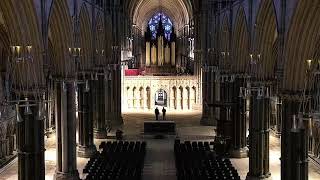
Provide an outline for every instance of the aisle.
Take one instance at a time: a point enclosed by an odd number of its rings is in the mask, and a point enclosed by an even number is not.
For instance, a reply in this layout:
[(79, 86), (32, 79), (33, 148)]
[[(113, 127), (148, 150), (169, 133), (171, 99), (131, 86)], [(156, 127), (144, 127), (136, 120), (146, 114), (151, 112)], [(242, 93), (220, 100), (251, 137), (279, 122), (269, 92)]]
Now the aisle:
[(143, 173), (143, 180), (176, 180), (176, 172), (175, 167), (174, 152), (173, 148), (174, 140), (172, 139), (148, 139), (147, 141), (146, 139), (147, 145), (147, 151)]

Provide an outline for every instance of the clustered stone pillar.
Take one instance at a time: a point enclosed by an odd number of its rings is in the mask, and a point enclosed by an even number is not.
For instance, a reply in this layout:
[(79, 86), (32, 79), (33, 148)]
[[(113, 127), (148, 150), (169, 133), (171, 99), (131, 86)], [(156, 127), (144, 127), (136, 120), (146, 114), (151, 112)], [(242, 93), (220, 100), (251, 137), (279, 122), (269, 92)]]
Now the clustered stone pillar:
[(228, 138), (228, 143), (230, 146), (230, 141), (232, 137), (233, 132), (232, 131), (232, 107), (233, 105), (232, 98), (233, 82), (228, 82), (223, 79), (222, 79), (220, 83), (220, 109), (220, 117), (217, 123), (217, 134), (218, 136), (222, 136)]
[(114, 118), (115, 116), (114, 123), (112, 124), (119, 125), (123, 124), (123, 120), (121, 114), (121, 66), (117, 66), (116, 70), (115, 71), (115, 79), (114, 83), (115, 91), (114, 89), (115, 106), (115, 111)]
[(75, 105), (75, 82), (63, 82), (59, 81), (55, 83), (55, 101), (56, 135), (56, 148), (57, 154), (56, 167), (55, 180), (79, 180), (79, 174), (77, 170), (76, 147), (76, 128)]
[[(108, 113), (108, 120), (112, 125), (117, 126), (123, 124), (123, 120), (121, 114), (121, 67), (117, 65), (115, 65), (112, 67), (111, 74), (111, 80), (108, 80), (108, 83), (106, 84), (107, 88), (107, 92), (109, 93), (109, 97), (106, 98), (108, 98), (110, 103), (108, 103), (108, 111), (110, 111), (110, 113)], [(112, 52), (115, 54), (118, 52), (116, 51)]]
[(45, 133), (48, 138), (52, 137), (52, 136), (54, 133), (53, 129), (54, 127), (54, 123), (53, 119), (54, 115), (53, 114), (54, 110), (53, 93), (54, 86), (51, 80), (50, 82), (49, 80), (48, 85), (48, 89), (46, 95), (47, 102), (46, 105), (46, 109), (47, 113), (45, 121)]
[(232, 101), (236, 104), (233, 107), (232, 111), (233, 131), (232, 144), (232, 148), (230, 153), (232, 157), (238, 158), (242, 158), (247, 157), (248, 153), (247, 143), (246, 136), (246, 103), (244, 98), (239, 96), (240, 86), (241, 88), (244, 84), (244, 79), (242, 78), (237, 78), (235, 81), (233, 86), (231, 90), (232, 90)]
[(78, 110), (78, 142), (78, 156), (81, 157), (88, 158), (95, 154), (96, 152), (96, 148), (94, 144), (93, 133), (93, 126), (92, 115), (93, 108), (90, 107), (90, 102), (92, 98), (93, 97), (89, 96), (93, 94), (89, 92), (92, 91), (92, 87), (90, 88), (88, 80), (84, 83), (78, 84)]
[[(107, 126), (111, 126), (112, 119), (111, 108), (112, 97), (111, 94), (111, 74), (108, 74), (108, 76), (105, 76), (104, 82), (105, 92), (104, 100), (105, 104), (105, 115)], [(107, 73), (111, 73), (110, 71)], [(112, 127), (107, 127), (110, 128)]]
[(18, 180), (45, 180), (45, 166), (44, 153), (45, 149), (44, 144), (44, 112), (41, 105), (37, 103), (33, 102), (32, 103), (27, 99), (25, 99), (24, 103), (17, 106), (17, 137), (18, 159)]
[(308, 140), (305, 129), (301, 128), (293, 128), (293, 115), (296, 115), (299, 111), (299, 103), (300, 105), (299, 99), (292, 96), (283, 96), (283, 102), (282, 100), (283, 108), (283, 117), (281, 135), (281, 180), (308, 180), (308, 149), (307, 151), (308, 144)]
[(303, 128), (298, 128), (296, 129), (291, 129), (290, 134), (289, 140), (290, 144), (289, 158), (290, 166), (290, 174), (291, 180), (307, 180), (308, 178), (308, 149), (307, 151), (308, 143), (308, 139), (306, 130)]
[[(249, 171), (246, 179), (267, 179), (272, 175), (269, 171), (269, 126), (270, 102), (269, 97), (266, 97), (264, 93), (259, 92), (261, 89), (257, 91), (253, 90), (251, 95), (250, 102), (250, 111), (249, 134)], [(265, 92), (267, 91), (262, 91)]]
[(278, 101), (276, 105), (276, 125), (275, 130), (276, 136), (280, 136), (281, 134), (281, 130), (282, 114), (282, 100), (279, 96)]
[(204, 71), (202, 74), (202, 91), (203, 97), (202, 110), (203, 108), (202, 113), (201, 124), (204, 125), (208, 125), (210, 124), (209, 120), (209, 116), (210, 110), (208, 104), (210, 103), (209, 99), (209, 95), (208, 80), (208, 72)]
[(105, 97), (105, 92), (104, 76), (102, 75), (97, 75), (98, 77), (97, 79), (91, 82), (91, 84), (93, 88), (91, 92), (93, 101), (93, 117), (95, 122), (95, 126), (94, 131), (95, 138), (99, 139), (103, 139), (107, 138), (106, 124), (105, 121), (106, 121), (105, 114), (105, 101), (104, 103)]

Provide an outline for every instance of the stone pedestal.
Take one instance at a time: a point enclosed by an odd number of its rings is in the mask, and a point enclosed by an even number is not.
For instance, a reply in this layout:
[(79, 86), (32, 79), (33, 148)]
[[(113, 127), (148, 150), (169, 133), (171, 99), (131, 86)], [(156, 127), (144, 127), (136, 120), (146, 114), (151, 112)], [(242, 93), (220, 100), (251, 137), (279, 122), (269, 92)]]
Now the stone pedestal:
[(31, 102), (27, 100), (23, 105), (17, 108), (17, 112), (19, 117), (17, 125), (17, 137), (18, 159), (18, 180), (45, 180), (45, 169), (44, 150), (45, 152), (44, 143), (44, 112), (40, 107), (39, 109), (39, 104), (35, 104), (35, 102)]
[(57, 154), (56, 167), (55, 180), (79, 180), (79, 174), (77, 169), (76, 148), (76, 131), (75, 94), (75, 86), (74, 82), (56, 82), (55, 87), (55, 108), (56, 132), (56, 148)]
[(92, 116), (88, 116), (90, 115), (90, 109), (92, 112), (92, 108), (90, 108), (90, 104), (89, 103), (91, 98), (90, 95), (90, 90), (92, 90), (92, 88), (90, 89), (88, 81), (84, 84), (79, 84), (78, 87), (78, 107), (79, 111), (78, 124), (78, 147), (77, 151), (79, 157), (89, 158), (90, 157), (96, 153), (96, 148), (93, 141), (93, 125)]
[(249, 171), (247, 175), (247, 179), (265, 179), (270, 178), (271, 174), (269, 171), (269, 120), (268, 115), (270, 112), (270, 104), (269, 99), (263, 96), (258, 96), (258, 91), (253, 91), (250, 100), (250, 112), (249, 135)]

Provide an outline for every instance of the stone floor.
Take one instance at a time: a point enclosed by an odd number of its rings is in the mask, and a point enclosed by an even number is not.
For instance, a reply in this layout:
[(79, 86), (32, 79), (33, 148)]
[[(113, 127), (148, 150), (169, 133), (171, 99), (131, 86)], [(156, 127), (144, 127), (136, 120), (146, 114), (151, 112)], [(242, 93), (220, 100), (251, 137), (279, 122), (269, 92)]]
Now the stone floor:
[[(153, 113), (128, 113), (123, 115), (125, 125), (120, 127), (124, 132), (125, 139), (132, 140), (143, 140), (147, 142), (147, 152), (143, 174), (143, 180), (175, 180), (175, 167), (173, 149), (174, 139), (177, 137), (172, 135), (167, 136), (162, 139), (154, 139), (154, 137), (149, 135), (143, 135), (142, 131), (143, 127), (143, 121), (153, 119)], [(200, 112), (194, 112), (170, 114), (168, 111), (168, 120), (175, 120), (177, 127), (177, 136), (183, 140), (212, 140), (214, 133), (213, 128), (208, 126), (202, 126), (199, 124), (201, 115)], [(270, 170), (272, 175), (272, 179), (276, 180), (280, 180), (280, 148), (279, 139), (275, 138), (271, 136), (270, 142)], [(55, 144), (55, 137), (46, 140), (46, 150), (45, 154), (46, 172), (46, 180), (52, 180), (55, 169), (55, 161), (56, 157)], [(0, 171), (0, 180), (17, 180), (17, 159), (10, 164), (1, 170)], [(242, 179), (244, 179), (248, 171), (248, 158), (242, 159), (232, 159), (232, 163), (237, 169)], [(311, 163), (309, 163), (309, 180), (315, 180), (320, 179), (320, 169)], [(80, 178), (86, 177), (82, 174), (82, 170), (88, 160), (84, 158), (77, 158), (77, 162)], [(117, 128), (114, 128), (111, 133), (111, 138)], [(96, 141), (94, 142), (98, 145), (101, 141)]]

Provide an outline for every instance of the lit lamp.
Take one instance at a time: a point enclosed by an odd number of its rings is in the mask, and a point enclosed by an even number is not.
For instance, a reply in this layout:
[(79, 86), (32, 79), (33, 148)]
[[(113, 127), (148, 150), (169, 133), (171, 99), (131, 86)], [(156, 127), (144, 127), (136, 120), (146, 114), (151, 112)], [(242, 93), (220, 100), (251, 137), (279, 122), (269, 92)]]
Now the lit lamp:
[(312, 59), (308, 59), (306, 60), (307, 66), (307, 71), (310, 71), (311, 69), (312, 63)]
[(69, 49), (69, 56), (73, 57), (77, 57), (76, 58), (81, 56), (81, 48), (77, 47), (73, 48), (69, 48), (68, 51)]
[(261, 57), (261, 54), (256, 54), (256, 55), (251, 53), (250, 55), (249, 53), (250, 59), (251, 64), (255, 64), (260, 61)]
[(13, 60), (17, 61), (17, 62), (25, 60), (29, 60), (31, 61), (33, 60), (32, 53), (32, 46), (30, 45), (24, 46), (16, 45), (12, 45), (14, 46), (10, 46), (11, 53)]

